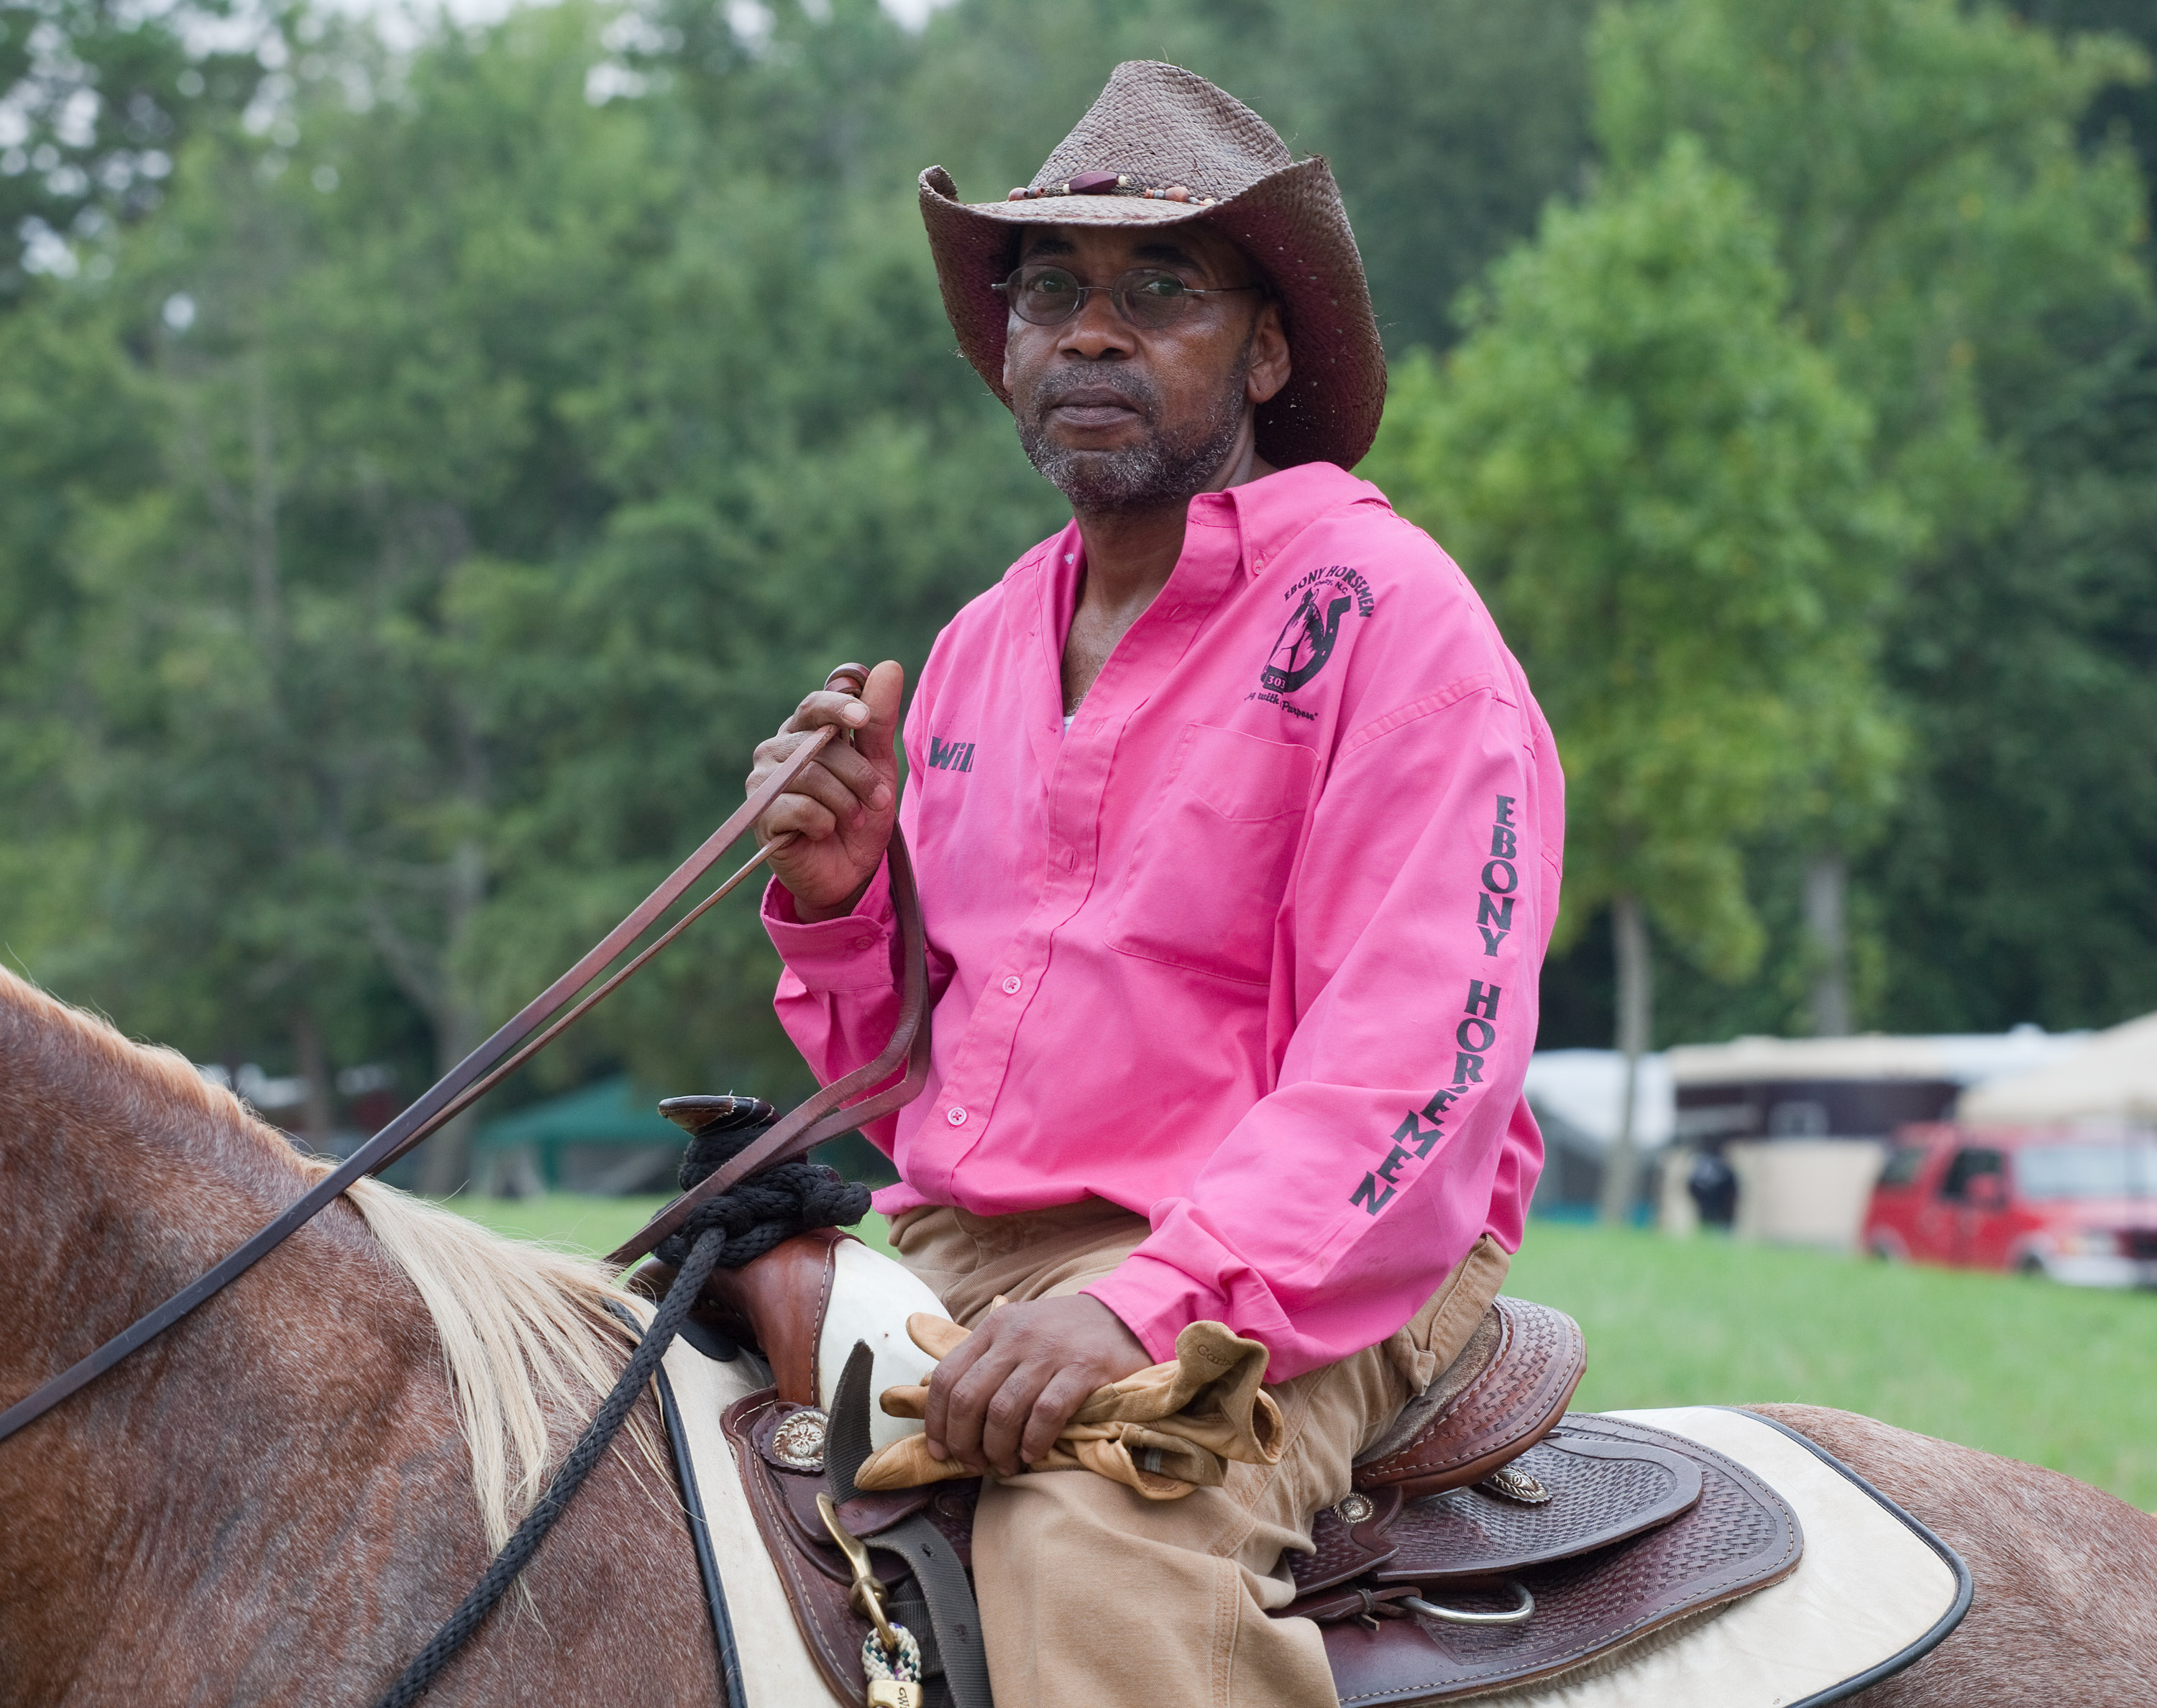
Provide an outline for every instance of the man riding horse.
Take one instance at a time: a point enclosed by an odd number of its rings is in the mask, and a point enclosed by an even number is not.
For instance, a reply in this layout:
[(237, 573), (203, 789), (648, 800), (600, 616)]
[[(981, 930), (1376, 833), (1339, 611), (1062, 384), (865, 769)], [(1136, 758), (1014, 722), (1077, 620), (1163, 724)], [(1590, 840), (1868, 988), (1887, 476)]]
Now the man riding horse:
[[(1326, 162), (1298, 162), (1257, 115), (1188, 71), (1127, 63), (1029, 185), (991, 205), (963, 203), (941, 167), (922, 175), (919, 198), (960, 348), (1012, 409), (1026, 454), (1070, 500), (1074, 518), (958, 614), (934, 646), (903, 724), (909, 779), (898, 779), (903, 671), (879, 664), (859, 695), (814, 693), (757, 752), (752, 789), (821, 728), (845, 731), (759, 820), (775, 873), (764, 918), (785, 965), (776, 1005), (790, 1035), (826, 1080), (862, 1066), (890, 1033), (898, 1001), (886, 847), (897, 818), (913, 847), (929, 943), (935, 1041), (927, 1092), (871, 1131), (900, 1175), (878, 1198), (900, 1255), (973, 1333), (937, 1366), (926, 1402), (928, 1452), (984, 1473), (973, 1554), (993, 1689), (1004, 1702), (1329, 1704), (1336, 1696), (1316, 1627), (1264, 1614), (1293, 1597), (1284, 1551), (1306, 1547), (1311, 1515), (1348, 1494), (1351, 1462), (1463, 1347), (1505, 1277), (1542, 1158), (1521, 1086), (1536, 1034), (1538, 968), (1557, 905), (1562, 782), (1549, 733), (1518, 667), (1462, 572), (1352, 469), (1378, 427), (1384, 361), (1356, 248)], [(1156, 1501), (1104, 1475), (1027, 1474), (1095, 1389), (1175, 1356), (1179, 1332), (1204, 1320), (1263, 1345), (1285, 1428), (1278, 1464), (1231, 1464), (1223, 1484)]]

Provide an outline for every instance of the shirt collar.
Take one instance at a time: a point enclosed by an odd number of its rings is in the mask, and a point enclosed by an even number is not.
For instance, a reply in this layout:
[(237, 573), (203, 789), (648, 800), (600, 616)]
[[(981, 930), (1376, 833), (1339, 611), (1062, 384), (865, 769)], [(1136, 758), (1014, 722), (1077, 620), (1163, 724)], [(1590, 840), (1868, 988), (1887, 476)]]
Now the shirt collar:
[[(1236, 529), (1240, 538), (1237, 566), (1247, 579), (1254, 578), (1318, 517), (1358, 502), (1371, 502), (1390, 507), (1380, 489), (1329, 462), (1315, 461), (1292, 466), (1226, 491), (1198, 494), (1191, 499), (1187, 515), (1187, 527)], [(1029, 630), (1047, 633), (1053, 651), (1068, 629), (1075, 599), (1078, 562), (1084, 548), (1075, 518), (1032, 555), (1042, 580), (1027, 617)]]
[(1233, 527), (1241, 531), (1241, 564), (1247, 577), (1258, 575), (1316, 517), (1356, 502), (1387, 502), (1378, 488), (1329, 462), (1315, 461), (1291, 466), (1256, 481), (1218, 492), (1197, 494), (1191, 502), (1187, 518), (1191, 526)]

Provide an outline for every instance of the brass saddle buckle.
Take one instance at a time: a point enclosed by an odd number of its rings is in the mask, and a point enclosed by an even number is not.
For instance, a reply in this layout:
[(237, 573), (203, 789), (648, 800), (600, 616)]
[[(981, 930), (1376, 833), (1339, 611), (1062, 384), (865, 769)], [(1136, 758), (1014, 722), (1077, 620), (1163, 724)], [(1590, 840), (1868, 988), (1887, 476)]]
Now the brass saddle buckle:
[(816, 1497), (816, 1508), (829, 1534), (848, 1561), (853, 1579), (848, 1598), (851, 1607), (874, 1626), (873, 1634), (863, 1648), (867, 1661), (872, 1644), (881, 1648), (884, 1666), (893, 1676), (868, 1678), (865, 1700), (866, 1708), (924, 1708), (925, 1697), (920, 1680), (921, 1659), (918, 1643), (903, 1626), (894, 1625), (887, 1616), (883, 1586), (873, 1572), (868, 1551), (842, 1521), (831, 1494), (821, 1491)]
[(856, 1612), (873, 1623), (878, 1640), (888, 1654), (896, 1655), (902, 1645), (885, 1613), (883, 1587), (874, 1574), (867, 1550), (845, 1526), (838, 1516), (836, 1504), (828, 1492), (819, 1492), (816, 1498), (816, 1507), (828, 1532), (847, 1558), (854, 1576), (849, 1599)]

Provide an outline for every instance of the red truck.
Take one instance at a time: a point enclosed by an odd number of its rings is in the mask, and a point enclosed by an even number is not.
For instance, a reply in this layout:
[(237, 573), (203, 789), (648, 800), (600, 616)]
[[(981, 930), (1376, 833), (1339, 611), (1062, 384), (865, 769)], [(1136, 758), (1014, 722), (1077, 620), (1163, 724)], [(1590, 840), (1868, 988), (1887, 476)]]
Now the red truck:
[(1900, 1129), (1873, 1191), (1861, 1234), (1863, 1248), (1876, 1257), (2032, 1273), (2085, 1286), (2157, 1286), (2157, 1134), (2122, 1127), (1987, 1129), (1930, 1123)]

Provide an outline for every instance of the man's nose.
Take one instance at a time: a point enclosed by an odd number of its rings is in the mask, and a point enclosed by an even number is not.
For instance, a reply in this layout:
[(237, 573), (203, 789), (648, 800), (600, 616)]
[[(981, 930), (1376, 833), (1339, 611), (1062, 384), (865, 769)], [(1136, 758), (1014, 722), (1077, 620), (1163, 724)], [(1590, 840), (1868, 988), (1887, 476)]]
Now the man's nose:
[(1131, 331), (1107, 291), (1089, 291), (1078, 311), (1061, 327), (1058, 347), (1058, 353), (1093, 360), (1132, 354), (1134, 345)]

